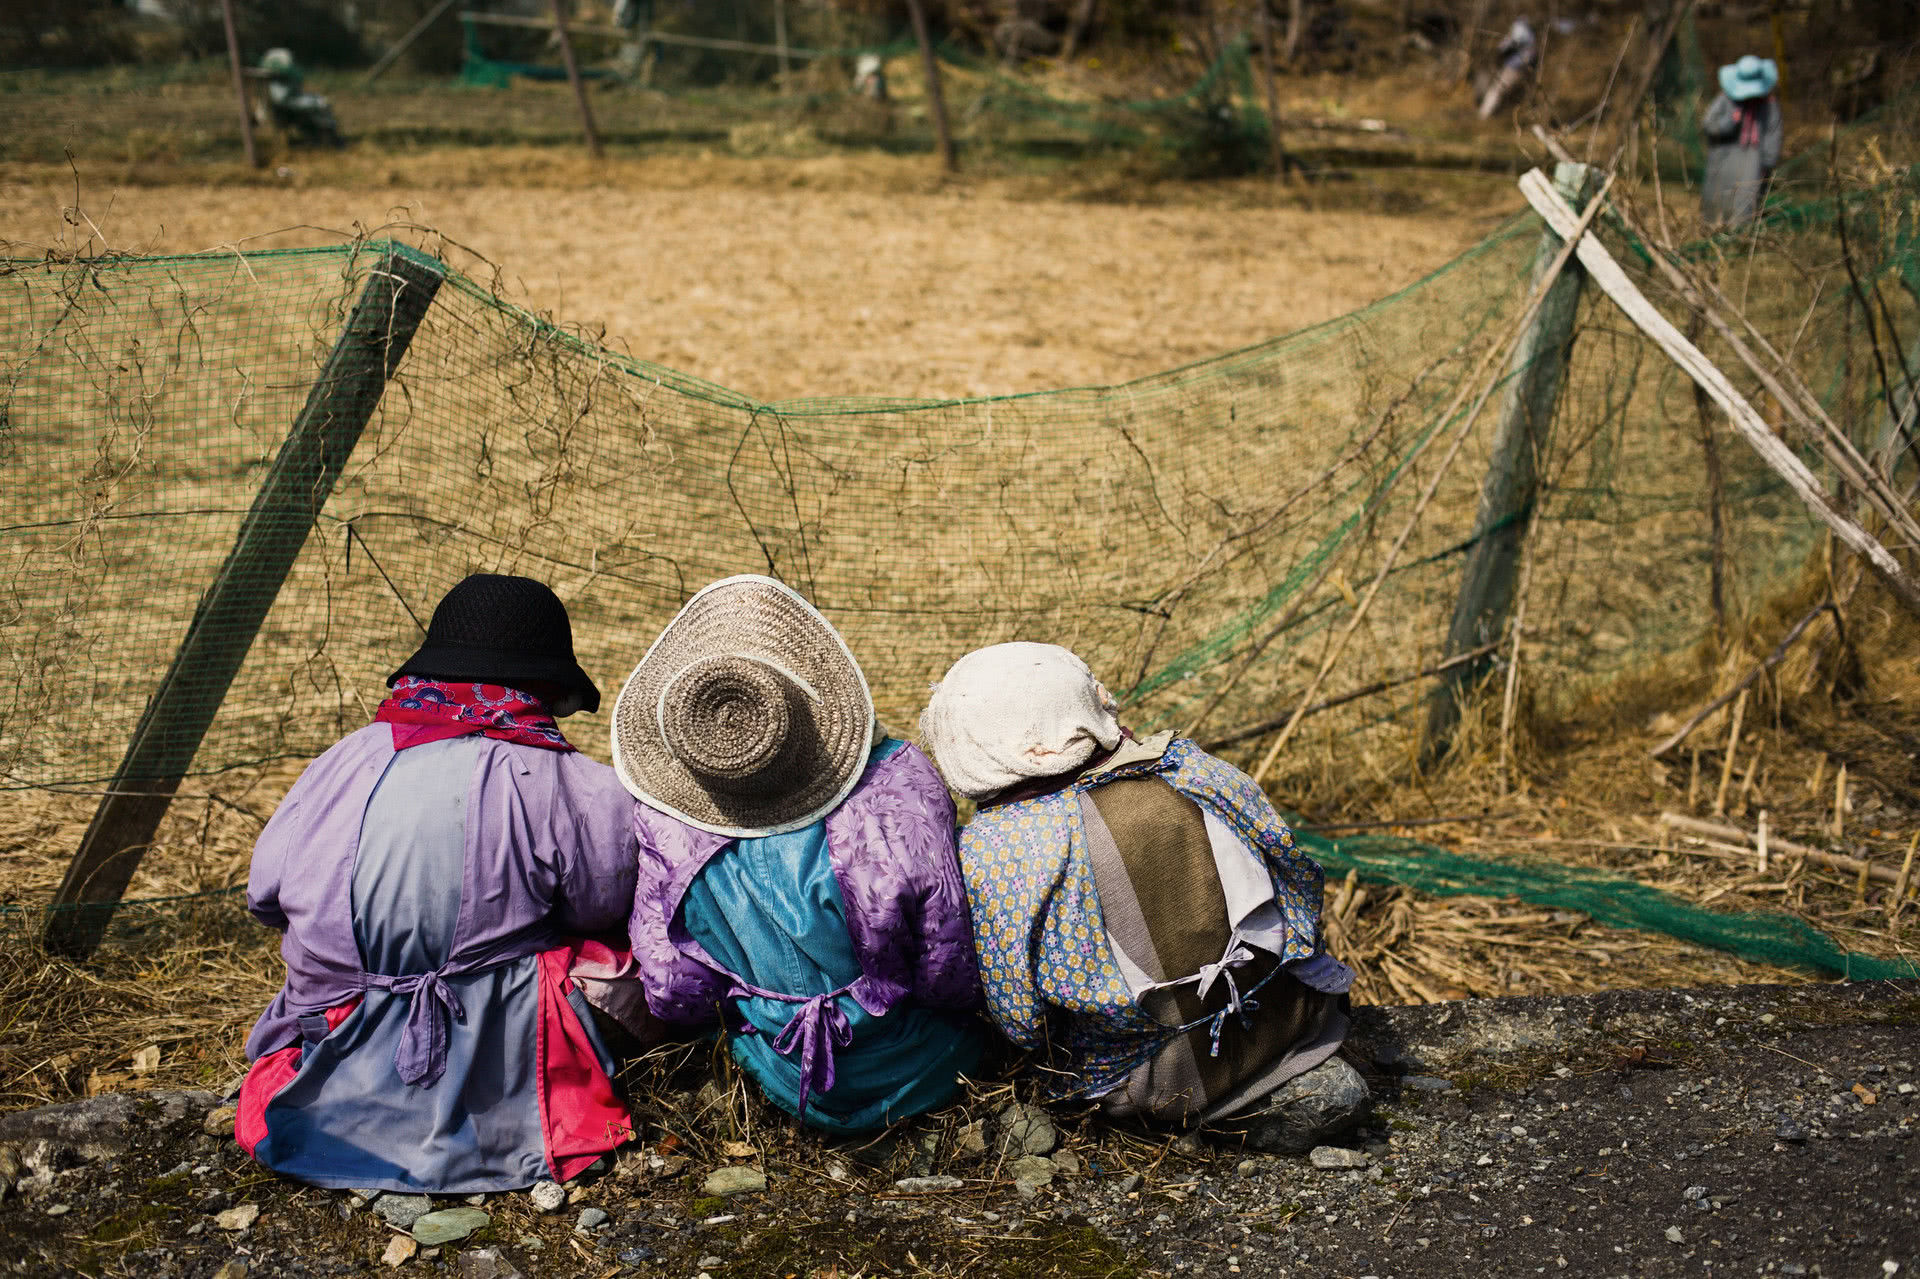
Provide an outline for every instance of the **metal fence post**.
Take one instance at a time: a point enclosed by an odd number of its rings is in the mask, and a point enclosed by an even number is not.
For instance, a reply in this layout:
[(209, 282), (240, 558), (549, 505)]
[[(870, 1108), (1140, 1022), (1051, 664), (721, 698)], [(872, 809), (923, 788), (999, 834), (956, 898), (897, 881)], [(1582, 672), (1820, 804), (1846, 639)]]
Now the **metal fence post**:
[(444, 278), (436, 265), (395, 251), (386, 254), (365, 284), (318, 379), (263, 482), (227, 557), (202, 599), (168, 670), (146, 707), (121, 763), (64, 877), (45, 931), (45, 945), (55, 953), (85, 957), (99, 944), (121, 897), (327, 499)]

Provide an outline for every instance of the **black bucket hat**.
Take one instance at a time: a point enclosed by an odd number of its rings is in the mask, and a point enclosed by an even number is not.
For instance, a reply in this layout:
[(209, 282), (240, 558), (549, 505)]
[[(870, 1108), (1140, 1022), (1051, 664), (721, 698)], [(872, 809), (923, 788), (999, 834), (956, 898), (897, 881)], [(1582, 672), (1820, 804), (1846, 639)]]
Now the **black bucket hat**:
[(585, 712), (599, 709), (600, 692), (575, 659), (567, 607), (548, 586), (527, 577), (475, 573), (451, 588), (436, 607), (422, 647), (386, 680), (389, 687), (404, 676), (519, 686), (528, 681), (557, 685), (580, 694)]

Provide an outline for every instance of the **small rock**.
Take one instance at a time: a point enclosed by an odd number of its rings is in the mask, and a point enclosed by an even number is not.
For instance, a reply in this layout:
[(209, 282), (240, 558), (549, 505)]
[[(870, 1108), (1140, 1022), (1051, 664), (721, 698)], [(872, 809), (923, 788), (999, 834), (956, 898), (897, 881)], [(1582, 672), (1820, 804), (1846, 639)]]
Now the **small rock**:
[(764, 1192), (768, 1185), (765, 1173), (756, 1168), (735, 1165), (717, 1169), (706, 1177), (702, 1185), (703, 1194), (725, 1198), (738, 1195)]
[(454, 1271), (462, 1279), (525, 1279), (524, 1275), (495, 1246), (462, 1250), (454, 1260)]
[(1337, 1055), (1291, 1080), (1268, 1096), (1261, 1109), (1247, 1119), (1247, 1144), (1256, 1151), (1298, 1156), (1350, 1132), (1366, 1115), (1371, 1098), (1365, 1081), (1351, 1065)]
[(1808, 1272), (1806, 1266), (1798, 1263), (1782, 1263), (1779, 1268), (1781, 1274), (1789, 1276), (1805, 1276)]
[(249, 1267), (246, 1261), (239, 1258), (232, 1258), (227, 1261), (213, 1273), (212, 1279), (245, 1279), (249, 1272)]
[(1402, 1078), (1401, 1083), (1404, 1088), (1411, 1088), (1417, 1091), (1434, 1092), (1450, 1091), (1453, 1087), (1451, 1082), (1442, 1078), (1420, 1075), (1409, 1075)]
[(911, 1193), (938, 1192), (945, 1192), (963, 1189), (965, 1184), (962, 1179), (949, 1176), (920, 1176), (900, 1179), (894, 1182), (894, 1187), (898, 1190)]
[(1683, 1192), (1683, 1199), (1690, 1201), (1704, 1199), (1708, 1193), (1708, 1187), (1696, 1185), (1687, 1187)]
[(1129, 1175), (1121, 1180), (1118, 1187), (1122, 1194), (1132, 1194), (1140, 1191), (1144, 1184), (1144, 1177), (1138, 1173)]
[(605, 1227), (611, 1220), (609, 1212), (597, 1207), (588, 1207), (581, 1210), (575, 1226), (575, 1231), (579, 1233), (591, 1233)]
[(1362, 1152), (1331, 1146), (1318, 1146), (1308, 1154), (1312, 1166), (1317, 1169), (1328, 1170), (1361, 1169), (1368, 1166), (1368, 1156)]
[(65, 1215), (71, 1212), (71, 1205), (64, 1203), (56, 1203), (49, 1206), (45, 1211), (45, 1215), (52, 1217), (56, 1217)]
[(566, 1203), (567, 1195), (563, 1187), (551, 1180), (537, 1182), (529, 1191), (530, 1199), (537, 1210), (544, 1213), (555, 1212)]
[(1778, 1140), (1797, 1143), (1805, 1143), (1808, 1139), (1808, 1133), (1805, 1127), (1789, 1119), (1782, 1118), (1774, 1131), (1774, 1135)]
[(490, 1215), (483, 1210), (464, 1206), (425, 1213), (415, 1220), (410, 1233), (423, 1246), (443, 1245), (463, 1239), (490, 1223)]
[(220, 1105), (209, 1111), (203, 1119), (202, 1130), (208, 1135), (218, 1137), (233, 1136), (237, 1114), (237, 1105)]
[(1015, 1102), (999, 1113), (1000, 1133), (999, 1149), (1006, 1154), (1042, 1156), (1052, 1151), (1058, 1142), (1058, 1132), (1049, 1115), (1038, 1107)]
[(130, 1150), (133, 1133), (203, 1114), (219, 1100), (215, 1094), (203, 1091), (154, 1090), (136, 1093), (104, 1093), (83, 1100), (47, 1105), (0, 1115), (0, 1140), (25, 1146), (39, 1138), (83, 1161), (118, 1157)]
[(1676, 1226), (1670, 1226), (1665, 1229), (1664, 1235), (1668, 1242), (1675, 1244), (1681, 1244), (1685, 1241), (1682, 1231)]
[(987, 1150), (987, 1144), (984, 1121), (976, 1120), (961, 1126), (956, 1135), (956, 1148), (962, 1155), (977, 1156), (984, 1155)]
[(464, 1197), (462, 1201), (469, 1206), (479, 1207), (485, 1204), (487, 1197), (486, 1193), (474, 1193)]
[(379, 1199), (384, 1192), (378, 1189), (368, 1188), (353, 1189), (349, 1194), (348, 1203), (349, 1207), (355, 1209), (364, 1209)]
[(216, 1214), (214, 1220), (217, 1227), (223, 1230), (235, 1232), (247, 1230), (252, 1227), (261, 1215), (261, 1205), (248, 1203), (224, 1210)]
[(847, 1164), (836, 1159), (828, 1163), (826, 1167), (827, 1174), (832, 1180), (843, 1183), (849, 1180), (851, 1176), (851, 1171)]
[(708, 1270), (722, 1266), (725, 1262), (722, 1257), (715, 1255), (710, 1255), (700, 1259), (697, 1263), (698, 1268), (702, 1270)]
[(1491, 1155), (1482, 1153), (1475, 1161), (1476, 1166), (1484, 1167), (1492, 1165), (1494, 1161)]
[(631, 1266), (636, 1266), (653, 1259), (655, 1255), (652, 1250), (644, 1246), (635, 1245), (624, 1249), (618, 1253), (616, 1258), (622, 1265)]
[(1057, 1150), (1051, 1157), (1052, 1161), (1061, 1172), (1070, 1175), (1078, 1175), (1082, 1169), (1082, 1161), (1078, 1155), (1068, 1150)]
[(1207, 1152), (1206, 1147), (1197, 1132), (1189, 1132), (1177, 1139), (1172, 1148), (1174, 1152), (1188, 1158), (1204, 1158)]
[(410, 1230), (418, 1219), (432, 1210), (432, 1203), (426, 1196), (386, 1193), (373, 1203), (373, 1211), (389, 1224), (399, 1230)]
[(390, 1268), (397, 1268), (413, 1258), (419, 1250), (419, 1244), (408, 1235), (393, 1235), (380, 1259), (382, 1264)]
[(1252, 1159), (1246, 1159), (1239, 1162), (1236, 1166), (1236, 1171), (1239, 1176), (1246, 1177), (1255, 1175), (1260, 1171), (1262, 1166), (1259, 1161)]
[(1038, 1187), (1050, 1185), (1056, 1173), (1056, 1166), (1050, 1159), (1035, 1155), (1026, 1155), (1011, 1161), (1007, 1167), (1007, 1172), (1013, 1179), (1017, 1188), (1023, 1185)]

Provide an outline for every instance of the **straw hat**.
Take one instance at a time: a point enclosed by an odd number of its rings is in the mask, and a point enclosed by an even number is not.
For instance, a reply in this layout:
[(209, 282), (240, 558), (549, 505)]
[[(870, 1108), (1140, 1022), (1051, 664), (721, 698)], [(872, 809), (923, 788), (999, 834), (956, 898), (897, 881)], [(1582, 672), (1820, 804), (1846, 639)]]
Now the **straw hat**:
[(639, 800), (699, 829), (738, 838), (768, 836), (802, 828), (821, 819), (851, 793), (870, 751), (874, 710), (865, 678), (841, 636), (807, 601), (778, 580), (744, 574), (713, 583), (696, 594), (662, 632), (629, 677), (615, 704), (612, 727), (613, 758), (621, 783)]

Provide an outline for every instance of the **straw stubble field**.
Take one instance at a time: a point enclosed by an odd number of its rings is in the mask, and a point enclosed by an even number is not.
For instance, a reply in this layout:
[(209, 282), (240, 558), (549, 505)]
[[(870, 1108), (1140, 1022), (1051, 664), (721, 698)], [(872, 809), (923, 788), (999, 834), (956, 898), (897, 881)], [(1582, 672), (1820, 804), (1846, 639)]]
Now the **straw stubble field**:
[[(740, 388), (762, 402), (844, 391), (930, 396), (1005, 393), (1123, 381), (1354, 310), (1437, 265), (1488, 230), (1484, 217), (1313, 216), (1208, 197), (1145, 209), (906, 191), (774, 191), (727, 183), (677, 188), (623, 186), (459, 189), (406, 193), (138, 186), (105, 193), (93, 216), (117, 242), (166, 252), (229, 245), (220, 262), (235, 301), (261, 282), (246, 253), (333, 237), (275, 227), (426, 220), (500, 264), (518, 300), (603, 330), (614, 348)], [(1140, 545), (1202, 564), (1248, 513), (1223, 510), (1235, 477), (1258, 473), (1269, 506), (1306, 481), (1255, 434), (1189, 448), (1194, 423), (1232, 417), (1245, 398), (1292, 415), (1303, 458), (1391, 416), (1391, 386), (1472, 334), (1461, 307), (1435, 306), (1423, 327), (1360, 326), (1293, 352), (1299, 375), (1284, 385), (1256, 360), (1204, 393), (1174, 377), (1147, 389), (1167, 415), (1101, 441), (1103, 467), (1145, 466), (1123, 501), (1086, 484), (1084, 455), (996, 456), (993, 413), (962, 409), (931, 420), (912, 455), (971, 454), (977, 473), (944, 489), (906, 480), (864, 515), (863, 544), (939, 560), (942, 582), (1008, 627), (1033, 627), (1116, 654), (1118, 684), (1160, 646), (1140, 621), (1034, 608), (1034, 578), (1059, 565), (1084, 600), (1142, 569), (1125, 555), (1100, 554), (1100, 520), (1156, 526)], [(5, 989), (40, 993), (6, 1029), (0, 1100), (17, 1103), (118, 1081), (136, 1047), (162, 1045), (158, 1080), (229, 1083), (247, 1022), (277, 984), (269, 937), (240, 918), (230, 900), (138, 910), (99, 969), (46, 964), (21, 945), (6, 947)], [(1555, 912), (1346, 884), (1332, 899), (1332, 936), (1363, 965), (1361, 997), (1385, 1001), (1780, 974), (1654, 937), (1613, 934)], [(413, 629), (366, 566), (349, 581), (349, 556), (307, 557), (288, 608), (381, 618), (380, 625), (302, 652), (312, 627), (270, 625), (256, 658), (278, 673), (250, 685), (279, 691), (248, 709), (264, 742), (317, 697), (342, 724), (357, 721)], [(530, 359), (527, 376), (487, 385), (491, 364), (525, 356), (497, 312), (471, 307), (421, 337), (418, 385), (438, 383), (447, 431), (511, 416), (649, 420), (645, 386), (575, 361)], [(1304, 738), (1320, 764), (1294, 771), (1298, 783), (1333, 764), (1357, 818), (1439, 816), (1453, 794), (1478, 805), (1480, 818), (1432, 833), (1468, 851), (1528, 851), (1609, 866), (1636, 859), (1641, 837), (1614, 825), (1610, 855), (1590, 847), (1593, 812), (1534, 792), (1481, 794), (1472, 760), (1449, 782), (1400, 789), (1359, 774), (1346, 742)], [(195, 780), (131, 889), (142, 898), (208, 892), (243, 882), (250, 841), (299, 766), (289, 758)], [(385, 510), (348, 533), (368, 552), (420, 570), (404, 583), (430, 607), (428, 583), (473, 557), (440, 531), (448, 513), (403, 491), (405, 468), (432, 468), (433, 440), (401, 417), (375, 428), (376, 458), (348, 478), (347, 490)], [(1023, 564), (946, 541), (940, 509), (1037, 477), (1089, 501), (1084, 552)], [(171, 532), (120, 541), (114, 578), (137, 589), (88, 601), (114, 634), (165, 647), (213, 563), (179, 564)], [(0, 865), (15, 902), (43, 902), (95, 801), (82, 784), (73, 795), (13, 792), (0, 802)], [(274, 443), (271, 412), (236, 446), (245, 379), (166, 423), (181, 440), (218, 423), (203, 473), (168, 476), (167, 505), (188, 510), (257, 470)], [(584, 571), (574, 588), (627, 566), (572, 554), (582, 530), (514, 508), (461, 512), (459, 536)], [(705, 440), (692, 409), (668, 433), (708, 474), (702, 494), (660, 490), (662, 471), (624, 494), (656, 492), (689, 530), (727, 516), (731, 435)], [(15, 170), (0, 191), (0, 233), (18, 242), (52, 241), (68, 178)], [(324, 299), (256, 325), (259, 346), (291, 371), (312, 364), (340, 305)], [(604, 684), (650, 637), (625, 611), (589, 604), (579, 610)], [(1416, 551), (1441, 549), (1468, 530), (1484, 451), (1463, 463)], [(637, 450), (583, 458), (554, 443), (569, 483), (627, 482), (650, 465), (646, 439)], [(1213, 616), (1242, 606), (1288, 564), (1256, 555), (1211, 584)], [(1344, 672), (1354, 680), (1416, 664), (1436, 634), (1373, 646)], [(861, 464), (857, 433), (802, 466), (829, 489)], [(855, 646), (893, 662), (904, 631), (847, 611)], [(522, 458), (525, 470), (489, 476), (537, 508), (557, 471)], [(790, 536), (845, 552), (824, 504), (796, 515)], [(961, 643), (969, 622), (911, 621), (914, 651)], [(1682, 893), (1727, 899), (1727, 885), (1683, 860), (1666, 879)], [(1324, 504), (1292, 522), (1298, 547), (1325, 533), (1340, 512)], [(1550, 621), (1593, 631), (1592, 595), (1575, 593)], [(753, 547), (741, 544), (691, 567), (709, 575), (752, 565)], [(46, 668), (81, 678), (100, 653), (49, 654)], [(195, 539), (218, 553), (236, 512), (229, 508)], [(1284, 669), (1248, 681), (1250, 697), (1298, 684)], [(1619, 615), (1656, 593), (1614, 580)], [(584, 536), (620, 543), (618, 508)], [(1509, 281), (1532, 246), (1515, 241), (1499, 259)], [(31, 513), (36, 498), (16, 488), (9, 522)], [(897, 723), (917, 708), (904, 693), (885, 707)], [(1644, 532), (1657, 543), (1680, 535), (1655, 521)], [(130, 687), (102, 721), (126, 719)], [(1378, 391), (1332, 398), (1342, 380)], [(1018, 400), (1002, 410), (1002, 429), (1021, 420)], [(640, 612), (669, 610), (674, 586)], [(580, 728), (597, 754), (602, 729)]]

